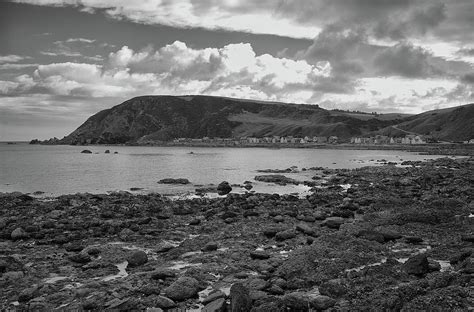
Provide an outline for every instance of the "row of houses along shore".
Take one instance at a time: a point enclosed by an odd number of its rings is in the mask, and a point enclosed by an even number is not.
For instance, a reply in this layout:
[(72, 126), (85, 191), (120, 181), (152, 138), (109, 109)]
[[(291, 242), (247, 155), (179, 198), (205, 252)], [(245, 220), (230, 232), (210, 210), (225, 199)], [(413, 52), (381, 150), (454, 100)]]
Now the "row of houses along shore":
[[(354, 137), (342, 140), (336, 136), (317, 136), (311, 137), (307, 136), (303, 137), (285, 136), (246, 137), (234, 138), (211, 138), (207, 137), (201, 138), (177, 138), (173, 140), (173, 143), (180, 144), (192, 144), (207, 143), (214, 144), (237, 145), (277, 144), (332, 144), (345, 143), (367, 145), (381, 145), (400, 144), (398, 145), (436, 143), (436, 141), (432, 139), (417, 135), (407, 135), (404, 137), (392, 137), (380, 135), (370, 137)], [(464, 143), (474, 143), (472, 139), (471, 141)]]

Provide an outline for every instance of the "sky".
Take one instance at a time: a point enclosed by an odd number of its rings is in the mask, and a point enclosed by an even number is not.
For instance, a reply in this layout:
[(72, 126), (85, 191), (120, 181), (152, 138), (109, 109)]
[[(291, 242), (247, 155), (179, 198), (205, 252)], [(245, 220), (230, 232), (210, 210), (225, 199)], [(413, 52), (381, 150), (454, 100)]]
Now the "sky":
[(474, 1), (470, 0), (159, 0), (5, 0), (0, 3), (0, 141), (60, 138), (70, 133), (94, 113), (121, 103), (129, 98), (142, 95), (177, 95), (200, 94), (294, 103), (317, 104), (326, 109), (341, 109), (385, 113), (390, 112), (414, 114), (429, 110), (474, 103)]

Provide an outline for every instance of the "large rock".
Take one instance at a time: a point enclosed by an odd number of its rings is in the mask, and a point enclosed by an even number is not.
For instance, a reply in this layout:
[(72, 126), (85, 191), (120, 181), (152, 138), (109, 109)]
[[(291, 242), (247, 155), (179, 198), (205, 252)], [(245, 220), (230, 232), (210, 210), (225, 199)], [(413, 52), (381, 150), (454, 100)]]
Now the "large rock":
[(226, 309), (225, 303), (225, 299), (224, 298), (220, 298), (207, 304), (203, 307), (202, 312), (224, 312)]
[(252, 302), (248, 289), (244, 287), (241, 283), (236, 283), (231, 286), (230, 291), (231, 308), (230, 311), (233, 312), (247, 312), (251, 310), (252, 306)]
[(326, 218), (323, 222), (322, 225), (326, 226), (329, 228), (335, 229), (339, 229), (340, 226), (346, 222), (347, 221), (343, 218), (339, 217), (328, 217), (330, 218)]
[(372, 230), (360, 230), (356, 235), (356, 237), (368, 240), (375, 241), (380, 243), (384, 243), (385, 242), (385, 238), (383, 234), (379, 232)]
[(73, 255), (72, 255), (68, 257), (70, 261), (74, 262), (75, 263), (81, 264), (85, 264), (91, 261), (91, 257), (86, 253), (78, 253)]
[(283, 175), (259, 175), (254, 177), (255, 180), (258, 181), (262, 182), (273, 183), (281, 185), (292, 184), (299, 184), (299, 182), (293, 179), (287, 177)]
[(81, 153), (88, 154), (92, 154), (92, 151), (88, 150), (82, 150)]
[(287, 294), (282, 297), (282, 302), (285, 307), (291, 311), (312, 311), (313, 309), (320, 310), (324, 310), (329, 308), (335, 305), (336, 301), (328, 296), (311, 294), (312, 293), (296, 292)]
[(219, 195), (225, 195), (231, 192), (232, 191), (232, 187), (230, 185), (227, 181), (222, 181), (217, 187), (218, 196)]
[(183, 178), (166, 178), (158, 181), (159, 184), (188, 184), (191, 182), (187, 179)]
[(403, 268), (406, 273), (414, 275), (419, 275), (417, 276), (423, 275), (429, 272), (429, 262), (426, 255), (424, 254), (421, 254), (410, 257), (403, 265)]
[(157, 269), (151, 273), (151, 278), (157, 280), (159, 279), (164, 280), (168, 278), (174, 278), (178, 272), (175, 270), (164, 268), (159, 268)]
[(296, 230), (308, 235), (313, 236), (317, 236), (315, 231), (312, 227), (305, 223), (301, 222), (296, 225)]
[(270, 254), (264, 251), (259, 250), (255, 250), (250, 253), (250, 256), (252, 259), (259, 260), (269, 259), (270, 258)]
[(127, 257), (128, 265), (131, 267), (136, 267), (144, 264), (148, 262), (148, 257), (146, 253), (144, 251), (138, 250), (139, 251), (135, 251)]
[(169, 298), (176, 301), (182, 301), (193, 297), (197, 295), (199, 291), (199, 282), (195, 279), (191, 277), (181, 277), (164, 290), (165, 295)]
[(319, 289), (319, 290), (322, 295), (325, 295), (333, 298), (337, 298), (341, 297), (347, 293), (348, 289), (341, 279), (333, 279), (324, 282), (320, 284)]
[(174, 301), (169, 298), (162, 296), (158, 296), (154, 299), (154, 303), (157, 307), (161, 308), (166, 309), (172, 308), (176, 306), (176, 304)]
[(296, 237), (296, 232), (293, 230), (287, 230), (283, 231), (276, 233), (275, 238), (277, 240), (281, 240), (279, 241), (291, 239)]
[(12, 231), (11, 235), (11, 239), (14, 240), (19, 240), (28, 238), (28, 233), (25, 231), (20, 227), (19, 227)]

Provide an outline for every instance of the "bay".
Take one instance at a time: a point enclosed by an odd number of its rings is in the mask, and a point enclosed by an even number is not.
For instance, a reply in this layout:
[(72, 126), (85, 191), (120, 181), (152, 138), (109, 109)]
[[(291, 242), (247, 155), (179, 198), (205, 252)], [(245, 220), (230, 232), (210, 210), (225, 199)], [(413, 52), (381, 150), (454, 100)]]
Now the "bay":
[[(214, 184), (226, 181), (232, 184), (242, 184), (247, 180), (253, 183), (255, 192), (286, 193), (301, 192), (308, 189), (302, 185), (292, 185), (282, 186), (254, 181), (258, 169), (282, 169), (297, 166), (299, 172), (283, 174), (298, 180), (310, 180), (315, 171), (301, 171), (302, 168), (318, 167), (339, 168), (355, 168), (370, 165), (380, 165), (380, 160), (399, 162), (403, 160), (419, 160), (443, 157), (434, 155), (419, 155), (415, 153), (401, 151), (373, 150), (300, 149), (294, 148), (271, 149), (267, 148), (233, 148), (187, 147), (131, 146), (102, 146), (30, 145), (25, 143), (13, 144), (0, 143), (0, 192), (10, 192), (17, 191), (27, 193), (40, 191), (49, 196), (82, 192), (99, 193), (137, 188), (142, 188), (141, 192), (157, 192), (165, 194), (182, 194), (193, 192), (196, 186)], [(166, 178), (187, 178), (192, 182), (188, 185), (170, 185), (158, 184), (157, 181)], [(92, 150), (93, 154), (81, 154), (84, 149)], [(245, 190), (234, 186), (234, 191), (241, 192)], [(109, 148), (110, 154), (103, 153)]]

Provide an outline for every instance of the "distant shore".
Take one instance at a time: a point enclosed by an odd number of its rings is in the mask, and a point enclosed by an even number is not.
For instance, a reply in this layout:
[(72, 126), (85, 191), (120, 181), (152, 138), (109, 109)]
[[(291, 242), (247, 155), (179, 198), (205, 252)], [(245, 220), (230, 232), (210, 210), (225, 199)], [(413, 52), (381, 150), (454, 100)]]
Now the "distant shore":
[[(445, 144), (402, 145), (377, 145), (351, 144), (347, 143), (335, 144), (293, 144), (289, 143), (285, 144), (267, 144), (261, 143), (240, 145), (209, 143), (189, 143), (155, 142), (157, 143), (137, 144), (139, 143), (125, 144), (96, 144), (99, 146), (155, 146), (168, 146), (172, 147), (176, 146), (183, 147), (191, 147), (240, 148), (267, 148), (274, 149), (295, 148), (318, 149), (329, 149), (352, 150), (395, 150), (413, 152), (429, 155), (465, 156), (474, 156), (474, 144), (459, 144), (455, 143)], [(82, 145), (80, 146), (94, 146), (94, 144)]]

